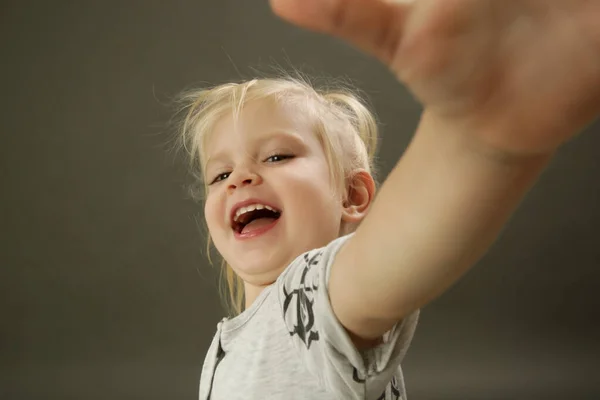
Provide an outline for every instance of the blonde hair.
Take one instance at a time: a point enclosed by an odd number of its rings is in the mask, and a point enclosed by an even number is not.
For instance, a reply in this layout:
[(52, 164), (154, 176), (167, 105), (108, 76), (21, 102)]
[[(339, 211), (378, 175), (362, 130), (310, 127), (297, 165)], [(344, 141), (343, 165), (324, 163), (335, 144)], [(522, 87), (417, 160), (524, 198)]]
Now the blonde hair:
[[(179, 144), (186, 151), (195, 183), (192, 187), (192, 195), (196, 198), (205, 197), (207, 188), (202, 174), (206, 158), (203, 150), (216, 123), (226, 116), (233, 114), (234, 120), (238, 118), (244, 105), (252, 101), (265, 100), (274, 100), (281, 103), (294, 102), (298, 110), (303, 110), (314, 123), (314, 131), (323, 147), (329, 165), (331, 181), (340, 193), (346, 193), (348, 180), (357, 170), (364, 170), (375, 176), (374, 160), (378, 141), (378, 129), (375, 117), (369, 110), (355, 90), (339, 83), (318, 89), (304, 77), (282, 76), (284, 77), (256, 79), (235, 83), (228, 83), (205, 89), (194, 90), (184, 93), (181, 98), (183, 115), (179, 135)], [(244, 283), (223, 258), (220, 273), (220, 291), (221, 297), (230, 315), (235, 316), (244, 310)], [(211, 238), (208, 232), (207, 251), (209, 261), (213, 264), (210, 255)]]

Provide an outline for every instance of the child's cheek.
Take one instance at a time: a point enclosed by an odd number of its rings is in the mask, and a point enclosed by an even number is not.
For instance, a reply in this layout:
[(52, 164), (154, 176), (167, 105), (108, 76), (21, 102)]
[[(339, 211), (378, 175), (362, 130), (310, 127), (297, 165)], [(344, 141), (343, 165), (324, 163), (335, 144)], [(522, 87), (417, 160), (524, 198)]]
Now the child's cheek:
[(219, 226), (218, 222), (224, 218), (224, 206), (218, 202), (215, 196), (209, 193), (206, 200), (204, 210), (205, 219), (207, 223), (210, 232), (213, 234), (215, 229)]

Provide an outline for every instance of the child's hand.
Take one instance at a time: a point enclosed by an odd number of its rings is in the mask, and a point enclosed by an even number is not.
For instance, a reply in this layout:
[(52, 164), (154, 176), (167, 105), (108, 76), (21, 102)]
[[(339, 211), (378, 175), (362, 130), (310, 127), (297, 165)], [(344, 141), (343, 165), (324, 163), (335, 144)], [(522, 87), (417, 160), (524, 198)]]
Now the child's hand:
[(526, 155), (549, 153), (592, 121), (600, 111), (600, 0), (417, 0), (413, 2), (374, 0), (271, 0), (272, 7), (278, 15), (301, 26), (341, 37), (374, 55), (387, 64), (423, 104), (427, 112), (469, 136), (471, 141), (507, 155)]

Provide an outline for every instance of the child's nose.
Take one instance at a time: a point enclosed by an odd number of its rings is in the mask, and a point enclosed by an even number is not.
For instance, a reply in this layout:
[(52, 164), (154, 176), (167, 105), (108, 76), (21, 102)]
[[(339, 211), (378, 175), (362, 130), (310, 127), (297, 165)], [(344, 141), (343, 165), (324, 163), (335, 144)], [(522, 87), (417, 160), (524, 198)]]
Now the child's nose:
[(251, 172), (245, 172), (240, 174), (230, 181), (229, 190), (245, 186), (250, 186), (258, 184), (262, 181), (258, 174)]

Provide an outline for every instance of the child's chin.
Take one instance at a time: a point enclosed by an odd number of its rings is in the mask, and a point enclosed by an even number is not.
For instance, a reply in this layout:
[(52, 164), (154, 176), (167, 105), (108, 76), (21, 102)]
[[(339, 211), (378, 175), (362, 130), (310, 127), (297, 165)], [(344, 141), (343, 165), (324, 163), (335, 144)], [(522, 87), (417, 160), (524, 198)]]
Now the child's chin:
[(264, 278), (269, 278), (274, 277), (273, 281), (277, 279), (277, 277), (285, 268), (288, 262), (282, 257), (272, 253), (269, 258), (267, 254), (262, 254), (262, 256), (254, 257), (245, 257), (242, 261), (240, 269), (240, 273), (249, 277), (255, 277), (261, 280)]

